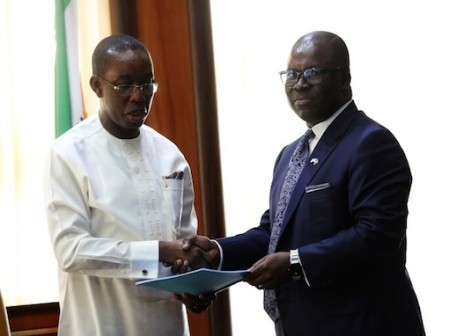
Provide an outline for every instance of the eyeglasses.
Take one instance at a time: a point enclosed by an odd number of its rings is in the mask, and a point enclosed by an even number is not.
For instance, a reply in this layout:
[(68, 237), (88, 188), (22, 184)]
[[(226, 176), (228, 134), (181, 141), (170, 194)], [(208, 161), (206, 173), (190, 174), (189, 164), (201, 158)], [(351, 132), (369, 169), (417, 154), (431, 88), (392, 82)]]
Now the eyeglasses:
[(114, 89), (117, 94), (121, 96), (128, 96), (132, 95), (137, 88), (145, 95), (152, 95), (156, 92), (157, 92), (158, 87), (158, 83), (154, 82), (141, 84), (142, 85), (128, 84), (124, 84), (116, 85), (110, 82), (103, 78), (98, 76), (98, 78), (102, 79), (107, 85)]
[(283, 84), (287, 87), (292, 87), (298, 82), (301, 77), (310, 85), (316, 85), (322, 82), (324, 74), (335, 71), (346, 70), (343, 68), (336, 68), (330, 69), (315, 67), (306, 69), (302, 72), (298, 72), (294, 70), (288, 70), (279, 72)]

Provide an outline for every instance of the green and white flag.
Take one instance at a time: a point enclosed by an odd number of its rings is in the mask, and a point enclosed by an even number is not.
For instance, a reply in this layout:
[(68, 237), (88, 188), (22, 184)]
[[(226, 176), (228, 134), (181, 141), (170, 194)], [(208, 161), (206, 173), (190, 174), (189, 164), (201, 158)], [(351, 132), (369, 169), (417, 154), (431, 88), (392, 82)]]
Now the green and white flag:
[(55, 0), (56, 47), (55, 86), (55, 133), (57, 137), (82, 120), (83, 112), (83, 107), (80, 78), (78, 55), (77, 19), (76, 6), (76, 0)]

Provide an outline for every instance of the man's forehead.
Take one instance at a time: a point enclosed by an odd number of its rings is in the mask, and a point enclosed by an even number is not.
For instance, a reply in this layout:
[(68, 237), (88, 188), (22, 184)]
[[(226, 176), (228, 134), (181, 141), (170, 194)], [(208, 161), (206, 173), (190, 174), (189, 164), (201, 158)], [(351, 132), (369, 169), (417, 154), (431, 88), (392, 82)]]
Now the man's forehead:
[(106, 51), (106, 52), (109, 58), (109, 56), (116, 58), (124, 59), (124, 60), (133, 58), (134, 57), (136, 53), (142, 53), (146, 54), (141, 50), (137, 50), (129, 49), (121, 50), (117, 50), (113, 48), (111, 48)]
[(300, 53), (312, 47), (316, 44), (316, 40), (311, 35), (307, 35), (300, 39), (295, 45), (293, 49), (293, 52), (296, 53)]

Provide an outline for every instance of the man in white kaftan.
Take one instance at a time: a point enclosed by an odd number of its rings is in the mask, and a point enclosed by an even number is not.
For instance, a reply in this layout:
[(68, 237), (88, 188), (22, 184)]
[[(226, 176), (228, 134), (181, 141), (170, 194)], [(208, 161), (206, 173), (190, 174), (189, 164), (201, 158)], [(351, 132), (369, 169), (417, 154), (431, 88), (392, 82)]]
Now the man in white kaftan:
[(86, 119), (58, 138), (51, 149), (45, 179), (45, 196), (51, 240), (59, 268), (60, 304), (61, 311), (58, 335), (106, 335), (128, 336), (137, 335), (166, 336), (189, 335), (185, 306), (170, 293), (135, 284), (137, 279), (146, 279), (170, 275), (170, 268), (164, 266), (163, 262), (170, 263), (180, 258), (180, 239), (196, 233), (197, 219), (194, 208), (194, 193), (190, 168), (184, 156), (172, 142), (143, 123), (147, 117), (157, 85), (154, 81), (153, 66), (149, 53), (140, 42), (127, 35), (114, 35), (103, 40), (94, 51), (91, 87), (100, 99), (101, 105), (99, 114)]

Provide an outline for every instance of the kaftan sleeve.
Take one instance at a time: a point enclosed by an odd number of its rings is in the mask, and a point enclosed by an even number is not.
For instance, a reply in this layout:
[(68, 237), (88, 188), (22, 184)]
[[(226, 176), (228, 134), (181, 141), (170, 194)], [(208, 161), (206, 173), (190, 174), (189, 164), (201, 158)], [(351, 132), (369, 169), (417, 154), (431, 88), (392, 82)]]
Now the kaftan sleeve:
[(91, 216), (88, 200), (89, 194), (87, 177), (74, 160), (69, 159), (53, 148), (50, 153), (47, 163), (44, 180), (45, 200), (49, 230), (52, 246), (59, 266), (62, 271), (105, 277), (130, 278), (130, 279), (158, 277), (163, 268), (159, 261), (158, 240), (137, 240), (133, 241), (121, 239), (112, 235), (108, 237), (95, 236), (92, 229)]

